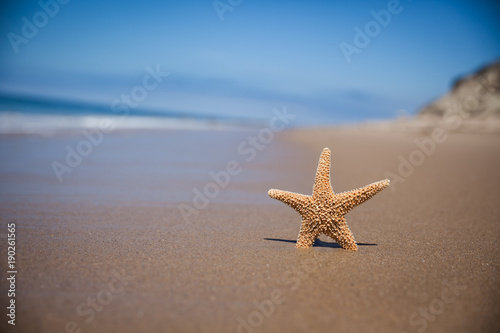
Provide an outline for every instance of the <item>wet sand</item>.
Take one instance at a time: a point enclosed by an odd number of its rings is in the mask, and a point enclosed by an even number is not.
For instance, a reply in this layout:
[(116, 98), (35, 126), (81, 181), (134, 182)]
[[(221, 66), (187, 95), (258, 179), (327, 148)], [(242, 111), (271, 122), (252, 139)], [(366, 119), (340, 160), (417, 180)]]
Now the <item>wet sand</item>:
[[(241, 153), (237, 148), (258, 132), (128, 132), (111, 134), (59, 183), (50, 164), (65, 159), (65, 146), (75, 147), (82, 138), (78, 136), (53, 137), (1, 136), (0, 201), (2, 277), (6, 275), (7, 223), (15, 223), (17, 244), (16, 327), (7, 324), (5, 313), (0, 330), (16, 332), (212, 332), (490, 332), (500, 331), (500, 206), (500, 136), (496, 134), (450, 134), (432, 146), (428, 133), (395, 133), (352, 128), (328, 128), (283, 131), (254, 153)], [(335, 192), (350, 190), (392, 176), (391, 186), (349, 213), (346, 220), (358, 244), (358, 252), (345, 251), (324, 235), (311, 249), (299, 250), (295, 247), (301, 217), (289, 207), (266, 196), (271, 187), (310, 195), (319, 155), (325, 146), (332, 150), (332, 185)], [(8, 284), (2, 278), (0, 302), (6, 313)]]

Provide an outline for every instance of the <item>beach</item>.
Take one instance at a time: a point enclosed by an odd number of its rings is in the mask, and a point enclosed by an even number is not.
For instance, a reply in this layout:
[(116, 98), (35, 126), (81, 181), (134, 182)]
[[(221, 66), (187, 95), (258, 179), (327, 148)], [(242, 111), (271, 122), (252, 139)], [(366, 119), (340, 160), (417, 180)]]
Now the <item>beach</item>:
[[(500, 328), (500, 206), (500, 135), (496, 133), (464, 133), (376, 130), (353, 126), (278, 130), (249, 129), (236, 131), (126, 130), (104, 134), (100, 142), (78, 132), (51, 136), (9, 134), (0, 137), (0, 181), (1, 261), (7, 262), (8, 224), (15, 224), (16, 255), (15, 326), (3, 314), (0, 330), (11, 332), (499, 332)], [(302, 220), (293, 209), (267, 196), (271, 187), (311, 195), (319, 155), (326, 146), (332, 150), (331, 181), (334, 192), (348, 191), (390, 177), (391, 186), (347, 214), (347, 222), (358, 245), (358, 252), (348, 251), (323, 234), (311, 249), (296, 249), (295, 244)], [(5, 277), (7, 269), (2, 263), (1, 305), (7, 315), (9, 283)]]

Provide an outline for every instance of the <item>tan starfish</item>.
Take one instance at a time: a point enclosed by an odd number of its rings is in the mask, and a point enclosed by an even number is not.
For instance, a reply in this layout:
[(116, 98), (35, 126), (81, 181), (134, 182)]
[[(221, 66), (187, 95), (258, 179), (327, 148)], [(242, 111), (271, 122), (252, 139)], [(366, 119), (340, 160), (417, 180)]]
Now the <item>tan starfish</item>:
[(390, 181), (386, 179), (379, 181), (358, 189), (337, 194), (333, 192), (330, 181), (330, 150), (325, 148), (320, 157), (315, 179), (312, 196), (274, 189), (267, 191), (270, 197), (281, 201), (294, 209), (301, 215), (303, 219), (296, 246), (298, 248), (304, 248), (311, 247), (320, 234), (324, 234), (334, 239), (342, 248), (355, 251), (358, 249), (353, 236), (345, 221), (345, 215), (353, 208), (369, 199), (389, 185)]

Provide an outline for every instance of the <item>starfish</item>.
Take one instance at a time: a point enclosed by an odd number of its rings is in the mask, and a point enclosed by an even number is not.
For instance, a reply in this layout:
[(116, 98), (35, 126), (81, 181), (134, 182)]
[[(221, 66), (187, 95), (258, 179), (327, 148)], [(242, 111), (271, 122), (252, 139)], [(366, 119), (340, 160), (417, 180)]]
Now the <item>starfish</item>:
[(389, 185), (390, 181), (387, 179), (373, 183), (362, 188), (357, 189), (340, 193), (334, 193), (330, 181), (330, 149), (325, 148), (320, 157), (315, 179), (312, 195), (306, 195), (274, 189), (270, 189), (268, 193), (270, 197), (281, 201), (296, 210), (303, 218), (296, 246), (298, 248), (306, 248), (311, 247), (320, 234), (324, 234), (332, 238), (344, 249), (356, 251), (357, 247), (352, 233), (346, 224), (345, 215), (354, 207), (366, 201), (385, 188)]

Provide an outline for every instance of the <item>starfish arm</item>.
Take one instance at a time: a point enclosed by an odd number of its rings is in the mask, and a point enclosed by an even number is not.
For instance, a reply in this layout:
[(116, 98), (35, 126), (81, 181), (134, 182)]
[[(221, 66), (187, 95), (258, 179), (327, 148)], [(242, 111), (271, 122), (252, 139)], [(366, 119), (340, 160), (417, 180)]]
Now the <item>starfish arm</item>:
[(331, 153), (329, 149), (325, 147), (320, 157), (316, 174), (315, 181), (313, 188), (313, 197), (323, 197), (329, 194), (333, 193), (330, 181), (330, 155)]
[(296, 245), (297, 248), (307, 248), (312, 247), (312, 246), (314, 242), (319, 236), (320, 232), (311, 228), (309, 223), (308, 222), (303, 220), (301, 227)]
[(342, 218), (339, 222), (335, 223), (335, 227), (324, 231), (325, 235), (333, 239), (344, 249), (355, 251), (358, 249), (351, 231), (350, 230), (346, 223), (345, 218)]
[(293, 208), (300, 213), (308, 205), (309, 201), (309, 196), (304, 195), (292, 192), (274, 189), (270, 189), (267, 194), (272, 198), (280, 201)]
[(387, 187), (390, 183), (389, 179), (385, 179), (368, 185), (362, 188), (337, 194), (338, 201), (340, 201), (340, 205), (346, 213), (356, 206), (366, 201)]

